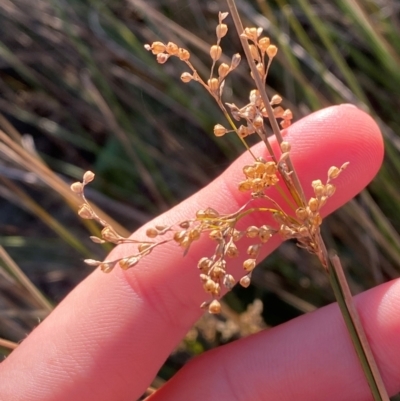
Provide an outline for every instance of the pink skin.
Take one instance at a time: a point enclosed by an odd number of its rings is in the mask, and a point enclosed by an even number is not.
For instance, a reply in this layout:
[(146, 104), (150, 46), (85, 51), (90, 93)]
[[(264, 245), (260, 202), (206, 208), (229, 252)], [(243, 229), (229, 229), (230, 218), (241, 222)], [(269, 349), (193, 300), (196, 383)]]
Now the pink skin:
[[(134, 400), (144, 392), (169, 354), (201, 314), (200, 303), (207, 298), (200, 284), (196, 266), (198, 258), (213, 254), (213, 246), (209, 240), (203, 239), (193, 245), (188, 255), (182, 259), (182, 250), (172, 244), (158, 248), (137, 266), (127, 271), (117, 268), (108, 275), (96, 270), (69, 295), (21, 344), (0, 366), (0, 400), (49, 401), (80, 400), (113, 401)], [(336, 305), (331, 305), (280, 326), (207, 353), (188, 364), (174, 378), (152, 397), (152, 401), (250, 400), (372, 400)], [(344, 105), (319, 111), (293, 125), (285, 135), (292, 145), (293, 160), (307, 193), (311, 195), (311, 181), (319, 178), (324, 181), (328, 167), (350, 161), (349, 167), (336, 181), (337, 191), (325, 208), (325, 213), (330, 213), (353, 197), (367, 185), (379, 169), (383, 155), (383, 143), (378, 127), (369, 116), (352, 106)], [(391, 395), (400, 389), (400, 317), (397, 306), (400, 300), (400, 282), (396, 281), (380, 286), (357, 297), (360, 313), (387, 386)], [(222, 212), (233, 212), (244, 202), (246, 196), (237, 192), (236, 185), (242, 178), (241, 168), (252, 159), (245, 153), (229, 169), (207, 187), (138, 231), (132, 236), (143, 239), (146, 227), (177, 222), (192, 217), (196, 210), (210, 206)], [(242, 257), (230, 261), (230, 271), (239, 279), (243, 274)], [(113, 257), (130, 254), (130, 245), (118, 246), (112, 253)], [(263, 256), (267, 256), (281, 241), (277, 238), (266, 245)], [(253, 149), (257, 155), (266, 153), (261, 143)], [(257, 218), (259, 223), (264, 214), (246, 220), (249, 225)]]

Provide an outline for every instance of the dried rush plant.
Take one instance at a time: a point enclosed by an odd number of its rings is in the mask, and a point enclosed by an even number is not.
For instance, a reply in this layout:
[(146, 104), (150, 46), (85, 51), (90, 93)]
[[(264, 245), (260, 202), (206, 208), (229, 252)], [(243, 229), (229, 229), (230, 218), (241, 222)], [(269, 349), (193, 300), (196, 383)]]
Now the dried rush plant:
[[(224, 21), (229, 13), (219, 13), (219, 20), (216, 29), (216, 43), (209, 48), (212, 62), (210, 76), (206, 81), (201, 78), (192, 64), (190, 52), (174, 43), (155, 42), (144, 47), (153, 53), (160, 64), (175, 56), (190, 69), (181, 75), (181, 80), (186, 83), (194, 81), (202, 85), (218, 104), (230, 125), (229, 129), (220, 124), (214, 126), (214, 135), (221, 137), (232, 132), (238, 135), (253, 159), (253, 163), (243, 167), (244, 178), (238, 185), (238, 191), (248, 193), (248, 201), (234, 213), (222, 214), (210, 207), (198, 211), (192, 219), (179, 222), (172, 226), (155, 226), (147, 230), (148, 242), (120, 236), (110, 224), (98, 216), (85, 197), (84, 187), (94, 179), (94, 174), (89, 171), (84, 174), (83, 181), (72, 184), (71, 189), (82, 198), (83, 203), (78, 213), (82, 218), (95, 220), (102, 226), (101, 237), (90, 237), (94, 242), (119, 244), (128, 243), (137, 245), (137, 253), (114, 260), (97, 261), (91, 259), (84, 261), (90, 266), (99, 267), (107, 274), (118, 264), (124, 270), (135, 266), (156, 248), (168, 242), (173, 242), (187, 253), (192, 243), (205, 235), (216, 244), (214, 255), (202, 257), (198, 262), (201, 282), (206, 293), (211, 294), (211, 299), (200, 305), (211, 313), (219, 313), (221, 309), (219, 300), (222, 286), (230, 290), (237, 282), (229, 272), (229, 259), (238, 257), (237, 243), (244, 238), (250, 238), (253, 242), (247, 249), (247, 257), (243, 263), (245, 273), (239, 282), (244, 287), (249, 286), (252, 272), (256, 266), (261, 248), (275, 235), (280, 235), (284, 240), (295, 239), (300, 247), (317, 256), (327, 272), (375, 400), (389, 400), (350, 294), (338, 256), (328, 254), (321, 235), (320, 228), (322, 222), (321, 209), (335, 192), (334, 179), (338, 177), (349, 164), (345, 161), (341, 167), (333, 166), (329, 168), (325, 182), (317, 179), (311, 183), (314, 193), (313, 197), (306, 199), (290, 157), (291, 144), (283, 140), (277, 120), (279, 119), (281, 128), (287, 128), (291, 124), (292, 112), (279, 106), (282, 100), (278, 94), (269, 99), (264, 88), (270, 65), (278, 50), (262, 32), (261, 28), (243, 28), (234, 3), (229, 0), (228, 4), (241, 40), (256, 88), (251, 90), (248, 103), (242, 107), (222, 101), (225, 78), (239, 66), (242, 57), (237, 53), (233, 56), (229, 65), (225, 63), (216, 64), (222, 55), (221, 40), (227, 33), (228, 28)], [(251, 225), (244, 229), (238, 229), (238, 223), (251, 213), (265, 213), (272, 217), (273, 224)], [(269, 154), (268, 160), (253, 154), (244, 138), (256, 133), (265, 144)], [(280, 147), (279, 155), (274, 151), (267, 138), (266, 119), (270, 124)], [(270, 187), (275, 187), (287, 204), (284, 208), (267, 194)], [(287, 187), (289, 197), (283, 189), (282, 184)], [(238, 126), (235, 121), (243, 123)]]

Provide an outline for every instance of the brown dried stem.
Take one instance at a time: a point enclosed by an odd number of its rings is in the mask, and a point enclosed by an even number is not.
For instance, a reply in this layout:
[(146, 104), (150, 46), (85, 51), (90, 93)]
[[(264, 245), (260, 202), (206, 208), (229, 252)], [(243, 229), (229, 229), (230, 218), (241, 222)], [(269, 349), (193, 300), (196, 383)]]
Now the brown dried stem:
[[(318, 228), (316, 232), (309, 238), (315, 245), (315, 252), (328, 274), (337, 300), (357, 354), (375, 401), (390, 401), (387, 393), (356, 309), (339, 259), (336, 255), (329, 258), (325, 245)], [(248, 63), (267, 112), (273, 132), (276, 137), (279, 144), (283, 143), (283, 139), (278, 124), (274, 116), (264, 85), (258, 72), (249, 47), (248, 40), (245, 36), (243, 26), (234, 0), (227, 0), (228, 5), (244, 50)], [(301, 207), (307, 205), (305, 195), (297, 175), (289, 156), (287, 157), (286, 164), (289, 169), (289, 174), (282, 174), (285, 182), (290, 192), (297, 204)]]
[[(276, 137), (279, 144), (283, 143), (283, 138), (281, 134), (279, 126), (274, 115), (273, 110), (270, 104), (270, 101), (265, 89), (265, 86), (259, 74), (255, 63), (253, 59), (247, 39), (243, 35), (244, 29), (234, 0), (227, 0), (228, 5), (237, 31), (243, 47), (249, 65), (258, 90), (265, 106), (273, 132)], [(290, 180), (284, 180), (287, 186), (298, 206), (304, 206), (307, 204), (305, 195), (299, 179), (289, 156), (286, 161), (290, 174)], [(274, 158), (274, 154), (267, 138), (262, 138), (270, 153)]]

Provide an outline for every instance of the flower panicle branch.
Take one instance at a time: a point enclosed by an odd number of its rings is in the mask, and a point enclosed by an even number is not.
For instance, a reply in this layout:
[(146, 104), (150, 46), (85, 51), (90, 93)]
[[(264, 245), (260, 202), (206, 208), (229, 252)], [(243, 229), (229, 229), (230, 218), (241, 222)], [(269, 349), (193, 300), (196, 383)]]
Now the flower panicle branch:
[[(279, 235), (284, 239), (296, 239), (299, 246), (318, 256), (321, 254), (319, 238), (320, 226), (322, 222), (321, 209), (335, 192), (335, 187), (332, 183), (349, 164), (345, 162), (341, 167), (332, 166), (329, 170), (325, 181), (318, 180), (312, 181), (313, 197), (301, 203), (286, 198), (287, 205), (280, 205), (268, 195), (268, 190), (274, 186), (283, 194), (284, 192), (280, 186), (282, 182), (288, 187), (292, 173), (287, 164), (291, 151), (291, 144), (286, 141), (280, 141), (280, 153), (275, 155), (267, 138), (266, 121), (279, 118), (281, 129), (289, 127), (293, 116), (291, 111), (282, 107), (282, 98), (277, 93), (272, 97), (268, 106), (273, 110), (272, 115), (268, 112), (258, 88), (250, 90), (248, 102), (240, 107), (233, 103), (224, 103), (222, 99), (226, 77), (236, 69), (242, 59), (238, 53), (232, 56), (230, 64), (219, 62), (222, 55), (221, 39), (228, 33), (228, 27), (224, 21), (228, 14), (219, 12), (216, 30), (216, 43), (210, 47), (211, 69), (207, 79), (202, 79), (191, 62), (191, 55), (189, 51), (171, 42), (165, 43), (158, 41), (145, 45), (146, 49), (154, 54), (159, 63), (164, 64), (172, 57), (179, 58), (190, 70), (181, 74), (181, 80), (186, 83), (194, 81), (202, 85), (214, 99), (228, 121), (230, 128), (225, 128), (224, 124), (216, 124), (213, 131), (215, 136), (221, 137), (231, 132), (235, 132), (250, 152), (254, 162), (243, 167), (243, 179), (237, 183), (237, 190), (248, 195), (248, 199), (243, 206), (233, 213), (223, 214), (211, 207), (198, 211), (192, 219), (183, 221), (171, 226), (153, 226), (146, 230), (147, 241), (141, 241), (120, 236), (113, 227), (97, 215), (84, 195), (84, 187), (94, 179), (94, 174), (88, 170), (81, 181), (71, 185), (71, 189), (81, 198), (82, 204), (78, 212), (82, 218), (96, 220), (102, 227), (100, 237), (90, 237), (94, 242), (118, 244), (129, 243), (136, 246), (136, 252), (128, 256), (114, 260), (99, 261), (90, 259), (85, 261), (89, 266), (98, 267), (106, 273), (118, 265), (125, 270), (135, 266), (145, 257), (152, 253), (154, 249), (167, 243), (175, 243), (186, 254), (194, 242), (206, 237), (215, 244), (214, 251), (211, 255), (204, 255), (198, 262), (200, 283), (211, 298), (200, 305), (211, 313), (219, 313), (221, 309), (219, 300), (223, 288), (230, 290), (238, 282), (229, 271), (229, 260), (239, 257), (239, 242), (246, 237), (250, 245), (246, 245), (246, 253), (242, 263), (244, 274), (238, 281), (244, 288), (250, 285), (252, 272), (258, 262), (261, 249), (274, 235)], [(270, 66), (278, 50), (268, 37), (262, 36), (262, 28), (245, 28), (242, 34), (248, 41), (250, 50), (259, 77), (265, 85)], [(269, 152), (270, 160), (258, 157), (251, 152), (245, 141), (246, 136), (257, 134), (265, 143)], [(244, 228), (240, 222), (251, 213), (265, 213), (270, 217), (265, 219), (273, 224), (250, 225)]]
[[(132, 244), (136, 246), (136, 252), (128, 256), (113, 260), (98, 261), (91, 259), (84, 260), (89, 266), (98, 267), (106, 273), (111, 271), (118, 265), (125, 270), (135, 266), (156, 248), (167, 243), (174, 243), (183, 250), (185, 256), (193, 242), (206, 237), (215, 244), (214, 253), (200, 257), (197, 266), (202, 287), (211, 297), (200, 306), (212, 313), (219, 313), (221, 309), (220, 298), (223, 288), (230, 290), (237, 282), (229, 270), (229, 260), (239, 257), (239, 242), (246, 237), (246, 254), (242, 263), (244, 274), (238, 282), (244, 287), (250, 286), (252, 272), (256, 266), (263, 246), (276, 234), (284, 240), (295, 239), (298, 246), (317, 256), (329, 277), (375, 401), (385, 401), (389, 399), (361, 325), (338, 258), (330, 260), (320, 230), (322, 219), (321, 210), (336, 191), (333, 181), (349, 166), (347, 161), (339, 167), (333, 166), (328, 169), (326, 181), (315, 179), (311, 184), (313, 195), (307, 200), (291, 159), (291, 145), (283, 137), (280, 130), (290, 127), (293, 116), (291, 110), (282, 108), (282, 98), (276, 93), (270, 100), (265, 90), (268, 72), (278, 49), (257, 27), (243, 28), (234, 0), (227, 0), (238, 33), (243, 47), (255, 86), (244, 105), (223, 102), (225, 80), (238, 66), (241, 60), (239, 53), (233, 55), (229, 64), (220, 61), (222, 54), (221, 40), (229, 32), (225, 20), (229, 13), (219, 13), (216, 31), (216, 43), (210, 47), (211, 66), (208, 78), (202, 79), (191, 62), (191, 53), (173, 42), (164, 43), (159, 41), (144, 46), (155, 55), (158, 63), (163, 64), (173, 57), (182, 61), (189, 69), (181, 74), (181, 79), (184, 83), (199, 82), (214, 99), (228, 122), (229, 128), (219, 123), (214, 126), (214, 136), (221, 137), (231, 132), (235, 132), (253, 158), (253, 163), (243, 167), (243, 178), (237, 185), (237, 191), (248, 194), (248, 200), (235, 213), (223, 214), (211, 207), (198, 211), (193, 218), (170, 226), (153, 226), (146, 230), (147, 241), (120, 236), (112, 226), (96, 214), (84, 195), (84, 187), (94, 179), (94, 174), (89, 171), (84, 174), (82, 182), (72, 183), (71, 188), (83, 201), (78, 213), (82, 218), (96, 220), (102, 227), (100, 237), (90, 237), (95, 243)], [(268, 161), (254, 154), (245, 141), (247, 136), (257, 134), (265, 144), (270, 157)], [(259, 217), (260, 225), (237, 224), (252, 213), (266, 213), (266, 220)], [(276, 154), (268, 140), (266, 122), (268, 121), (280, 147)], [(274, 186), (282, 196), (283, 206), (270, 197), (267, 192)], [(281, 182), (286, 186), (290, 196), (285, 195)]]

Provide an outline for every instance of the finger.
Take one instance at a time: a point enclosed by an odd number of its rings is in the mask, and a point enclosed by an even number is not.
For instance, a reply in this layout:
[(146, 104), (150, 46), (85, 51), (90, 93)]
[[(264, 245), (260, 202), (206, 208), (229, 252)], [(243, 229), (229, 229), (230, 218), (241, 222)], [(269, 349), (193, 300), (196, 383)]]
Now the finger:
[[(126, 272), (117, 268), (108, 276), (97, 270), (75, 289), (56, 309), (18, 348), (1, 366), (0, 391), (8, 387), (16, 400), (15, 385), (19, 394), (29, 394), (29, 400), (62, 400), (95, 398), (99, 400), (130, 399), (142, 393), (170, 352), (200, 315), (199, 304), (206, 298), (199, 281), (196, 265), (200, 257), (212, 255), (215, 245), (206, 238), (194, 243), (186, 257), (182, 258), (182, 249), (169, 243), (159, 248), (144, 259), (140, 264)], [(339, 106), (320, 111), (293, 125), (286, 133), (286, 137), (292, 144), (293, 162), (309, 194), (311, 180), (324, 178), (329, 167), (348, 161), (352, 164), (337, 181), (338, 191), (324, 210), (330, 212), (354, 196), (372, 179), (381, 164), (382, 156), (382, 140), (377, 126), (369, 116), (352, 106)], [(243, 155), (228, 170), (207, 187), (173, 209), (151, 222), (150, 226), (175, 223), (193, 217), (196, 211), (211, 206), (224, 213), (233, 212), (243, 204), (245, 196), (237, 192), (236, 185), (242, 178), (242, 166), (252, 160), (248, 155)], [(113, 257), (130, 255), (131, 246), (118, 246), (113, 253)], [(237, 276), (243, 274), (240, 259), (231, 262), (230, 271)], [(265, 245), (264, 256), (281, 242), (277, 237)], [(145, 227), (134, 234), (134, 238), (145, 239)], [(266, 153), (262, 144), (253, 148), (257, 155)], [(17, 369), (20, 374), (12, 375)]]
[[(373, 401), (372, 396), (353, 347), (337, 304), (333, 304), (279, 326), (213, 350), (193, 360), (179, 371), (172, 379), (151, 397), (148, 401), (179, 401), (183, 400), (200, 401), (227, 400), (300, 401)], [(354, 298), (388, 392), (394, 396), (400, 389), (400, 318), (398, 312), (398, 307), (400, 300), (400, 280), (396, 280), (359, 295)]]

